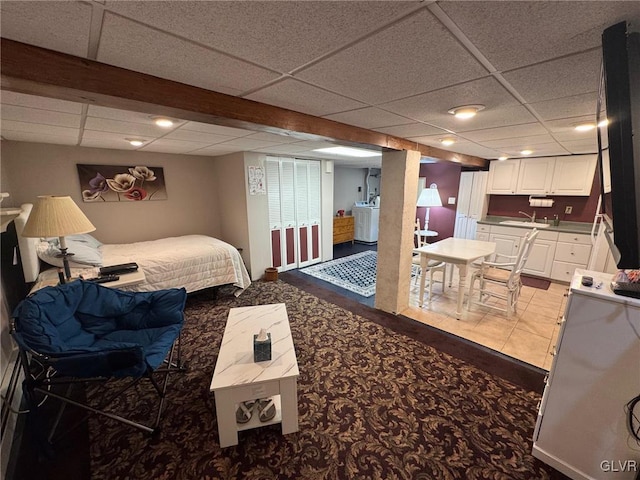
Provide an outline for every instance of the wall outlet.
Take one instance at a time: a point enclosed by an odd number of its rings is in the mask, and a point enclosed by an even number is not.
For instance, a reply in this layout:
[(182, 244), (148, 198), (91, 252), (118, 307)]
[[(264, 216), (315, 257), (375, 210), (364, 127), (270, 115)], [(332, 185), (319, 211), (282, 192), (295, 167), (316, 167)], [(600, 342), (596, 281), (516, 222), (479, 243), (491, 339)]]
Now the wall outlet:
[(358, 192), (361, 192), (362, 191), (362, 187), (360, 186), (358, 186)]
[(448, 197), (448, 204), (450, 205), (454, 205), (456, 201), (456, 198), (454, 197)]
[(571, 214), (572, 212), (572, 206), (566, 206), (565, 209), (565, 214)]

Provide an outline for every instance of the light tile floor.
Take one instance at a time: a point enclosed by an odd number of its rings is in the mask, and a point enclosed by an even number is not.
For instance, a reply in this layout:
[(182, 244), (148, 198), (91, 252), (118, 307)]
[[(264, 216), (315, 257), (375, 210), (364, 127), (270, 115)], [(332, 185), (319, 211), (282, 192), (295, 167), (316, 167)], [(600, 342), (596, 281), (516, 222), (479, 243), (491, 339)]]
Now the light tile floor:
[(466, 295), (463, 313), (459, 320), (455, 318), (458, 287), (457, 267), (455, 269), (452, 286), (446, 285), (443, 294), (441, 282), (434, 283), (432, 303), (428, 307), (426, 303), (427, 292), (425, 295), (425, 306), (419, 308), (419, 284), (411, 283), (410, 307), (401, 314), (437, 328), (470, 340), (507, 355), (544, 369), (549, 370), (552, 362), (552, 356), (559, 330), (559, 323), (564, 310), (568, 285), (564, 284), (552, 283), (548, 290), (523, 286), (518, 303), (518, 312), (509, 319), (505, 313), (480, 305), (473, 304), (467, 312)]

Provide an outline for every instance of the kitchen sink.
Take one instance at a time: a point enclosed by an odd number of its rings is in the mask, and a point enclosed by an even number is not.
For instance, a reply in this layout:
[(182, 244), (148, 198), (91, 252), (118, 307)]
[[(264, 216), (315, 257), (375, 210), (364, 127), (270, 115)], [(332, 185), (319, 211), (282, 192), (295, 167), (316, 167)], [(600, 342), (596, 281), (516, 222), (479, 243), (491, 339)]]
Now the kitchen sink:
[(551, 224), (543, 223), (526, 221), (512, 220), (505, 221), (501, 221), (500, 224), (505, 225), (532, 228), (548, 228)]

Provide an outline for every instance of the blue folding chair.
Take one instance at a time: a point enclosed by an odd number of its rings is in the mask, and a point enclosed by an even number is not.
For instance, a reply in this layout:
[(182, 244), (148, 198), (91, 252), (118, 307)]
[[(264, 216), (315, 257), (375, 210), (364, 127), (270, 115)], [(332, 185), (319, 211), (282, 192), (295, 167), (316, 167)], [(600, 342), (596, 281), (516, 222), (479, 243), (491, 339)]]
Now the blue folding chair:
[[(51, 443), (66, 403), (89, 411), (75, 426), (94, 413), (122, 422), (152, 434), (158, 431), (170, 374), (184, 369), (181, 363), (179, 342), (187, 294), (185, 289), (170, 289), (151, 292), (126, 292), (105, 287), (95, 283), (78, 280), (63, 285), (41, 289), (22, 301), (14, 310), (11, 334), (18, 344), (21, 362), (25, 374), (24, 389), (30, 412), (37, 416), (39, 407), (49, 396), (63, 402), (47, 440)], [(149, 380), (159, 398), (155, 420), (150, 423), (141, 423), (107, 410), (111, 403), (143, 379)], [(96, 405), (85, 403), (71, 394), (72, 386), (89, 382), (109, 382), (127, 377), (132, 381), (116, 389), (110, 388)], [(66, 392), (60, 392), (62, 386), (66, 386)], [(162, 377), (159, 382), (153, 375)]]

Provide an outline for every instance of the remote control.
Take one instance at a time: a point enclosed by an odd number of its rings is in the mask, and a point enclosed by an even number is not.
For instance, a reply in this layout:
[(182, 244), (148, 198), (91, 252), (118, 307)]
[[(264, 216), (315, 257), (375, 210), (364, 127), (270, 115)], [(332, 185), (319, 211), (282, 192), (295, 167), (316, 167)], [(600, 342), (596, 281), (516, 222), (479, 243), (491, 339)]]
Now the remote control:
[(106, 276), (102, 276), (93, 278), (85, 279), (86, 281), (90, 281), (96, 283), (106, 283), (115, 281), (119, 280), (119, 276), (117, 275), (104, 275)]

